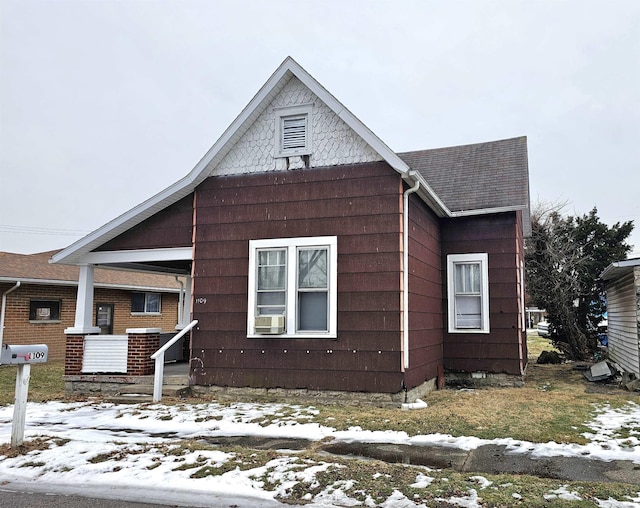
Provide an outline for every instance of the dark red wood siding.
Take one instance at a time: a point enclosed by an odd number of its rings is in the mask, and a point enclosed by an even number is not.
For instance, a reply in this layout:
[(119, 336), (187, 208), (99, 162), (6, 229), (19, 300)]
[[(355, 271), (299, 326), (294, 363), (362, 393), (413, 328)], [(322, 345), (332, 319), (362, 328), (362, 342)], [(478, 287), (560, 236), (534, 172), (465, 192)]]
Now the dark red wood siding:
[(470, 372), (481, 371), (521, 375), (523, 366), (522, 358), (524, 334), (521, 324), (521, 316), (519, 312), (519, 273), (522, 256), (522, 226), (517, 212), (462, 218), (442, 220), (442, 242), (443, 280), (446, 281), (446, 258), (447, 254), (488, 253), (489, 273), (489, 294), (490, 334), (448, 333), (448, 321), (446, 309), (446, 283), (443, 284), (444, 302), (443, 306), (444, 326), (444, 363), (447, 370)]
[[(402, 184), (398, 174), (384, 162), (304, 170), (209, 178), (196, 189), (196, 240), (194, 278), (194, 318), (200, 322), (192, 337), (192, 372), (196, 384), (243, 387), (298, 388), (395, 393), (402, 389), (400, 319), (400, 264)], [(295, 339), (273, 338), (248, 339), (246, 331), (249, 239), (333, 236), (338, 237), (338, 339)]]
[(420, 385), (426, 381), (436, 378), (438, 374), (438, 367), (443, 366), (442, 274), (441, 267), (440, 228), (438, 219), (432, 211), (414, 194), (410, 196), (409, 213), (409, 366), (405, 374), (405, 381), (409, 389)]
[(182, 247), (190, 247), (192, 243), (193, 203), (193, 194), (191, 194), (164, 209), (96, 249), (98, 251), (125, 250)]

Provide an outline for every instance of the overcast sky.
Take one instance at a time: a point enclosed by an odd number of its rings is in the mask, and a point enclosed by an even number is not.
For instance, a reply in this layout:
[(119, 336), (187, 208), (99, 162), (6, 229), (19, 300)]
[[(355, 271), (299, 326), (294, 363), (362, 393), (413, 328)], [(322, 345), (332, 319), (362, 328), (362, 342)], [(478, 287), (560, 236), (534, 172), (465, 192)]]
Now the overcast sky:
[(374, 1), (318, 1), (73, 0), (0, 0), (0, 251), (28, 253), (63, 248), (180, 179), (189, 172), (289, 54), (396, 152), (528, 136), (531, 201), (566, 201), (568, 214), (584, 214), (596, 205), (601, 219), (608, 224), (632, 219), (637, 224), (631, 241), (640, 252), (640, 0)]

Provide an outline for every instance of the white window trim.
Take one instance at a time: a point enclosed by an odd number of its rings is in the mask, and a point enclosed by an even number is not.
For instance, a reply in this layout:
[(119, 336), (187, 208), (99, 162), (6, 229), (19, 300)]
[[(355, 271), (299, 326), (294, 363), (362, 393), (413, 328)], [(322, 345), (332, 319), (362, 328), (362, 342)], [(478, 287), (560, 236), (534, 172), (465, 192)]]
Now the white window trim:
[[(477, 334), (477, 333), (486, 334), (490, 333), (489, 312), (489, 295), (488, 272), (488, 253), (474, 253), (472, 254), (451, 254), (447, 256), (447, 275), (448, 305), (448, 333), (454, 333)], [(481, 282), (482, 286), (481, 295), (481, 328), (455, 328), (455, 294), (454, 267), (455, 263), (480, 263), (481, 267)]]
[[(275, 339), (282, 338), (337, 338), (337, 236), (327, 236), (325, 237), (309, 237), (253, 240), (249, 241), (248, 303), (247, 322), (247, 338)], [(297, 331), (296, 316), (297, 250), (301, 247), (328, 247), (328, 278), (329, 284), (328, 301), (328, 331), (321, 332)], [(287, 249), (287, 279), (286, 302), (287, 308), (285, 333), (277, 335), (255, 334), (256, 298), (257, 266), (257, 252), (261, 249), (274, 249), (283, 248)]]
[[(312, 104), (306, 104), (302, 105), (275, 109), (275, 157), (283, 157), (309, 155), (312, 151)], [(307, 118), (306, 125), (306, 143), (304, 148), (289, 149), (283, 150), (281, 142), (283, 118), (291, 116), (300, 116), (305, 114)]]

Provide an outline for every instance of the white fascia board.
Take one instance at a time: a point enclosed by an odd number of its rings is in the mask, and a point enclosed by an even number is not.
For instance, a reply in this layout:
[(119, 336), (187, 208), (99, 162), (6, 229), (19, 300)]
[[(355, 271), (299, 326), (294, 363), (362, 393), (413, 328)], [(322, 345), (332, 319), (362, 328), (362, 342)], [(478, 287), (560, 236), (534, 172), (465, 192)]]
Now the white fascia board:
[(90, 252), (82, 256), (80, 260), (80, 264), (93, 264), (136, 263), (152, 262), (163, 261), (192, 260), (193, 251), (192, 247), (184, 247), (180, 248), (150, 249), (130, 250)]
[(432, 209), (438, 217), (451, 217), (452, 213), (431, 187), (420, 173), (411, 169), (403, 178), (408, 185), (413, 186), (414, 182), (419, 182), (420, 186), (417, 193)]
[(141, 222), (155, 213), (176, 202), (190, 193), (196, 186), (188, 179), (191, 174), (116, 218), (52, 256), (48, 263), (78, 264), (79, 258), (89, 251), (103, 244)]

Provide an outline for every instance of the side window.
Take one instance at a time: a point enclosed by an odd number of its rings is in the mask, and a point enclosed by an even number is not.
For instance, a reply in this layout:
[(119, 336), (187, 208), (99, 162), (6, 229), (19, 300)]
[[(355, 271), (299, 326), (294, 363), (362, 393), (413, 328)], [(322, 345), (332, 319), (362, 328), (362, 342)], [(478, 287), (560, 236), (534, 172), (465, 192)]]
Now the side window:
[(448, 255), (447, 260), (448, 282), (448, 310), (449, 332), (456, 333), (489, 333), (489, 303), (488, 280), (488, 255), (484, 253), (472, 254)]
[(299, 238), (260, 240), (250, 240), (249, 271), (248, 336), (259, 337), (266, 335), (274, 335), (294, 337), (337, 337), (337, 237)]
[(60, 300), (30, 300), (29, 322), (60, 322), (60, 312), (61, 304)]
[(131, 299), (131, 312), (138, 314), (159, 314), (161, 311), (161, 295), (158, 293), (149, 293), (133, 292)]

